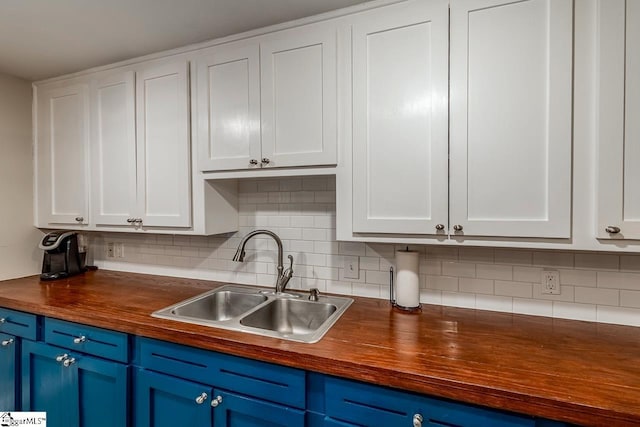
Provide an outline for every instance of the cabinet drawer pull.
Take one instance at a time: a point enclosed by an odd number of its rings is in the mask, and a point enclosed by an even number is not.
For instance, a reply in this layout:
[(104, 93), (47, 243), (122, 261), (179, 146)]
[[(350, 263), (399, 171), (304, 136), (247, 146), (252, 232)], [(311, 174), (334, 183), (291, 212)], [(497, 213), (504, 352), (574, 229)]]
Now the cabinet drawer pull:
[(220, 403), (221, 405), (223, 398), (222, 400), (222, 396), (218, 396), (211, 401), (211, 406), (215, 408), (215, 407), (219, 406)]
[(258, 163), (257, 159), (251, 159), (249, 163), (252, 165), (257, 165)]
[(413, 417), (413, 427), (422, 427), (423, 417), (421, 414), (415, 414)]
[(6, 323), (6, 320), (8, 319), (4, 318), (0, 318), (0, 324), (2, 324)]
[(73, 357), (71, 358), (66, 359), (62, 362), (64, 367), (68, 367), (73, 364), (74, 364), (76, 360)]
[(66, 354), (58, 355), (55, 360), (58, 362), (62, 362), (66, 360), (69, 357), (68, 354), (64, 353)]
[(136, 218), (134, 221), (135, 224), (139, 226), (142, 225), (143, 221), (143, 219), (141, 218)]
[(80, 344), (85, 342), (86, 340), (86, 336), (82, 335), (82, 336), (74, 338), (73, 341), (74, 344)]
[(621, 231), (619, 227), (615, 226), (607, 226), (605, 229), (606, 232), (612, 234), (616, 234), (620, 232)]
[(435, 226), (436, 230), (440, 231), (444, 230), (445, 227), (444, 224), (438, 224)]
[(12, 338), (11, 338), (7, 340), (3, 340), (1, 343), (2, 346), (6, 347), (14, 343), (14, 339)]
[(455, 226), (453, 227), (455, 231), (461, 231), (463, 230), (463, 226), (458, 224), (455, 224), (457, 225), (453, 225)]
[(76, 221), (80, 223), (82, 223), (84, 220), (85, 219), (81, 216), (79, 216), (75, 218), (75, 222)]
[(203, 392), (202, 394), (198, 396), (195, 400), (198, 405), (202, 404), (208, 397), (207, 393)]
[(268, 158), (262, 158), (261, 162), (263, 163), (261, 164), (265, 164), (265, 165), (270, 163), (270, 159)]
[(129, 218), (125, 221), (127, 221), (127, 223), (134, 223), (136, 221), (135, 218)]

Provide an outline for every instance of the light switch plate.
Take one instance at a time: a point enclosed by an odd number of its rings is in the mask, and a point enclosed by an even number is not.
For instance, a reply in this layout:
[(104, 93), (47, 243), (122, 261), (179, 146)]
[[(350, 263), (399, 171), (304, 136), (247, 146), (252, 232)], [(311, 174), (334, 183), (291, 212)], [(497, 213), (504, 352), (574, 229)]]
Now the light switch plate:
[(359, 256), (344, 256), (343, 259), (344, 277), (346, 278), (359, 279)]

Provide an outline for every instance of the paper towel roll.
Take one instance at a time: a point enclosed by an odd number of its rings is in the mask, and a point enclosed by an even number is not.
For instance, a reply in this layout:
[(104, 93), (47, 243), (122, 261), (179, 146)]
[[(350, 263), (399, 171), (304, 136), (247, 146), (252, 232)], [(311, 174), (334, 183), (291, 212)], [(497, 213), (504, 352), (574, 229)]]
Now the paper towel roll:
[(419, 306), (419, 266), (419, 253), (415, 251), (396, 251), (396, 268), (397, 272), (396, 281), (396, 304), (402, 307), (409, 308), (415, 308)]

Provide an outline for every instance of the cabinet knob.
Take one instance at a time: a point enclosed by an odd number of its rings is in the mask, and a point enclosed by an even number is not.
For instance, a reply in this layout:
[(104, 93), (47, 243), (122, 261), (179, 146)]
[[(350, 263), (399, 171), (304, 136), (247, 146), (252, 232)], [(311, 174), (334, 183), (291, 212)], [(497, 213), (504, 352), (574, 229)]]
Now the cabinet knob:
[(615, 226), (607, 226), (605, 229), (606, 232), (612, 234), (616, 234), (620, 232), (621, 231), (619, 227)]
[(62, 362), (66, 360), (68, 358), (68, 354), (64, 353), (66, 354), (58, 355), (55, 360), (58, 362)]
[(423, 417), (421, 414), (414, 414), (413, 419), (413, 427), (422, 427)]
[(73, 339), (73, 343), (76, 344), (80, 344), (85, 342), (86, 340), (86, 336), (82, 335), (84, 336), (77, 337)]
[(265, 165), (270, 163), (270, 159), (266, 158), (262, 158), (261, 162), (263, 163), (261, 164), (265, 164)]
[(445, 227), (444, 224), (438, 224), (435, 226), (436, 230), (440, 231), (444, 230)]
[(3, 340), (1, 343), (2, 346), (5, 347), (10, 345), (15, 342), (13, 338), (11, 338), (7, 340)]
[(125, 221), (127, 221), (127, 223), (133, 223), (137, 220), (134, 218), (129, 218)]
[(80, 223), (82, 223), (84, 220), (85, 219), (81, 216), (79, 216), (75, 218), (75, 222), (76, 221)]
[(219, 406), (220, 403), (221, 405), (223, 398), (222, 400), (222, 396), (218, 396), (211, 401), (211, 406), (215, 408), (215, 407)]
[(461, 231), (463, 230), (463, 226), (458, 224), (455, 224), (457, 225), (453, 225), (455, 226), (453, 227), (455, 231)]
[(195, 399), (196, 403), (200, 405), (201, 404), (205, 402), (208, 397), (207, 393), (204, 392)]
[(142, 225), (143, 221), (143, 219), (141, 218), (135, 218), (133, 222), (138, 226)]
[(75, 363), (76, 359), (72, 357), (72, 358), (65, 359), (63, 362), (63, 366), (66, 367), (68, 367)]
[(258, 163), (257, 159), (251, 159), (249, 163), (252, 165), (257, 165)]

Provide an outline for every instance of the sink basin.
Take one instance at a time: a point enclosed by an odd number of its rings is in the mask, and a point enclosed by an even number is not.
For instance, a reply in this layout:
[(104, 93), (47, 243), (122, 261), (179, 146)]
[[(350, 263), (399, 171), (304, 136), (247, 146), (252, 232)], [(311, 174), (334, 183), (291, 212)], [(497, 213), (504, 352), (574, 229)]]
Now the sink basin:
[(320, 295), (317, 301), (308, 301), (308, 295), (297, 293), (286, 293), (276, 294), (262, 288), (227, 285), (180, 302), (152, 313), (153, 317), (161, 318), (237, 331), (308, 343), (318, 342), (353, 302), (351, 298)]
[(333, 304), (291, 299), (277, 299), (246, 316), (240, 322), (242, 325), (275, 331), (284, 334), (306, 334), (314, 332), (338, 309)]
[(179, 317), (187, 317), (206, 320), (221, 321), (233, 318), (245, 313), (251, 309), (259, 305), (267, 300), (267, 296), (256, 294), (250, 294), (226, 290), (228, 291), (224, 291), (206, 294), (194, 300), (185, 303), (171, 310), (171, 313)]

